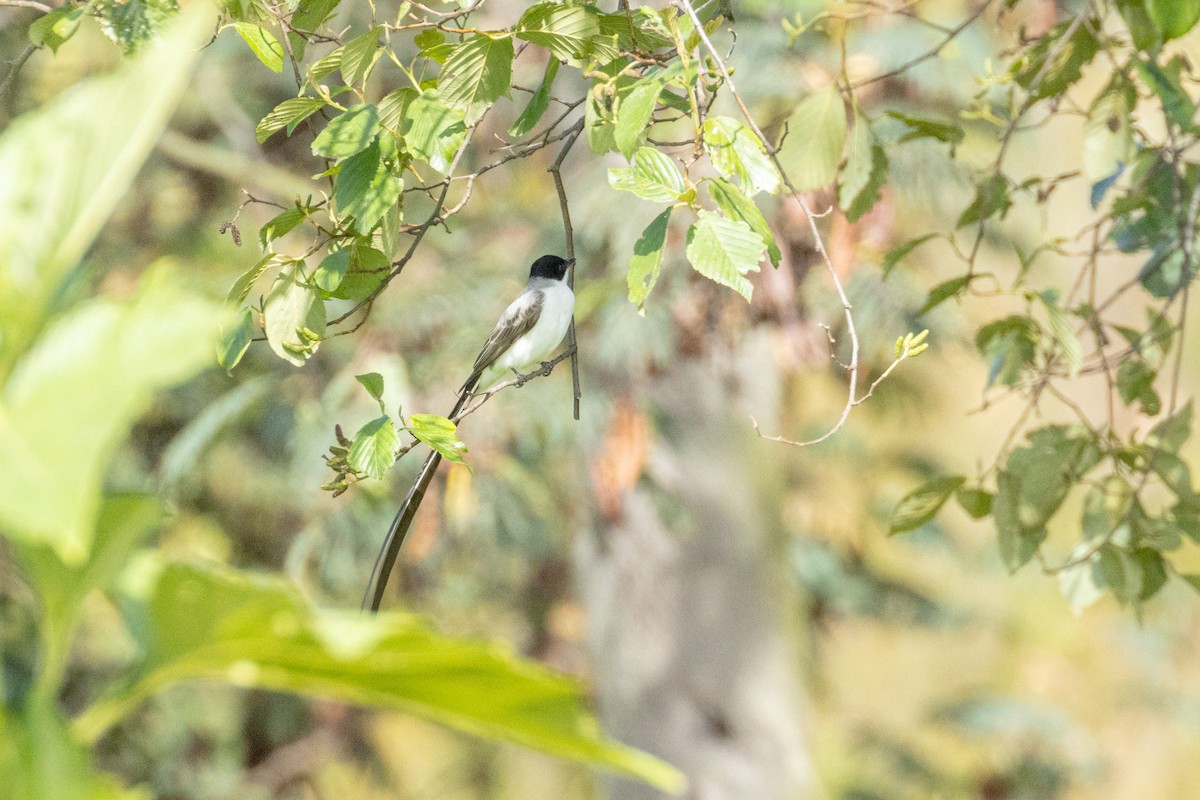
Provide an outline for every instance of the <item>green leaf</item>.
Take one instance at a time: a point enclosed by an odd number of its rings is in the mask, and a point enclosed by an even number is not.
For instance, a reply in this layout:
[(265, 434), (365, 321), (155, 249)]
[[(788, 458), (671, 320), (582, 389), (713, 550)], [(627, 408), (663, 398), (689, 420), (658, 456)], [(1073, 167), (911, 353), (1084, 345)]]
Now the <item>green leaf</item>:
[(548, 108), (551, 95), (551, 89), (559, 68), (559, 60), (549, 58), (542, 81), (538, 88), (531, 96), (528, 104), (509, 129), (509, 136), (520, 137), (526, 135), (536, 126)]
[(1035, 323), (1030, 318), (1018, 315), (1013, 315), (983, 326), (976, 334), (976, 345), (985, 358), (991, 362), (988, 379), (989, 386), (997, 382), (1011, 387), (1021, 380), (1024, 369), (1034, 361), (1040, 333)]
[(880, 190), (887, 180), (888, 164), (883, 148), (877, 141), (866, 118), (856, 112), (854, 126), (846, 145), (846, 161), (841, 173), (838, 189), (839, 202), (849, 222), (855, 221), (872, 208), (878, 200)]
[(510, 90), (514, 52), (512, 38), (505, 36), (494, 38), (485, 34), (475, 34), (456, 47), (443, 66), (438, 85), (440, 96), (446, 104), (464, 110), (466, 125), (474, 125), (490, 105)]
[(789, 119), (787, 137), (778, 156), (798, 191), (809, 191), (827, 186), (834, 181), (846, 139), (846, 115), (842, 97), (834, 85), (809, 96), (799, 104)]
[(627, 283), (629, 291), (629, 300), (637, 305), (640, 313), (644, 314), (644, 302), (657, 281), (662, 261), (671, 212), (670, 207), (656, 217), (645, 229), (633, 248), (633, 253), (627, 272)]
[(218, 346), (217, 356), (218, 364), (230, 374), (234, 367), (240, 362), (251, 342), (253, 334), (253, 317), (251, 309), (245, 308), (239, 312), (238, 322), (226, 332)]
[(409, 105), (420, 93), (409, 87), (404, 87), (388, 93), (378, 104), (380, 126), (388, 131), (398, 138), (402, 138), (405, 114)]
[(1190, 434), (1193, 400), (1189, 399), (1184, 405), (1171, 416), (1155, 425), (1150, 432), (1145, 442), (1150, 446), (1176, 455)]
[(238, 33), (249, 46), (259, 60), (270, 69), (277, 73), (282, 73), (284, 53), (282, 46), (273, 34), (260, 26), (246, 22), (235, 22), (234, 26)]
[(294, 229), (307, 218), (312, 209), (305, 207), (295, 207), (282, 212), (267, 222), (260, 230), (259, 237), (260, 245), (265, 251), (271, 242), (285, 235)]
[(597, 154), (601, 154), (617, 150), (615, 139), (614, 125), (606, 103), (606, 96), (603, 83), (598, 81), (589, 91), (585, 105), (585, 134), (590, 149)]
[(981, 276), (978, 274), (965, 274), (940, 283), (930, 290), (924, 303), (915, 316), (921, 317), (949, 298), (956, 296), (969, 286), (972, 281)]
[(501, 645), (456, 639), (433, 633), (416, 616), (396, 614), (363, 615), (355, 611), (323, 611), (310, 608), (287, 583), (277, 578), (176, 564), (165, 567), (148, 602), (144, 665), (133, 680), (109, 694), (75, 721), (75, 734), (86, 742), (94, 742), (113, 722), (150, 694), (181, 680), (203, 678), (311, 695), (414, 714), (471, 734), (516, 743), (554, 755), (592, 764), (678, 794), (685, 783), (679, 771), (652, 757), (605, 738), (584, 705), (584, 692), (577, 683), (536, 663), (520, 659)]
[(1149, 368), (1141, 359), (1123, 359), (1118, 367), (1116, 384), (1120, 398), (1127, 406), (1138, 401), (1143, 412), (1149, 415), (1156, 415), (1161, 409), (1161, 400), (1154, 387), (1156, 372)]
[(1193, 28), (1200, 17), (1200, 0), (1145, 0), (1146, 8), (1152, 21), (1161, 34), (1164, 41), (1181, 37)]
[(993, 495), (981, 489), (973, 489), (959, 488), (955, 494), (956, 499), (960, 506), (968, 515), (977, 520), (982, 519), (989, 515), (992, 509)]
[(68, 281), (76, 280), (75, 267), (131, 183), (144, 159), (155, 146), (182, 93), (188, 88), (193, 65), (213, 29), (210, 10), (200, 5), (186, 13), (161, 40), (148, 47), (145, 53), (110, 74), (88, 78), (63, 91), (40, 108), (12, 120), (0, 135), (0, 173), (12, 179), (0, 181), (0, 342), (0, 385), (7, 378), (16, 360), (28, 349), (52, 316), (47, 309), (62, 302)]
[(971, 224), (981, 222), (997, 214), (1003, 216), (1012, 205), (1012, 201), (1009, 194), (1010, 187), (1006, 178), (999, 174), (993, 174), (977, 186), (975, 197), (972, 202), (962, 213), (957, 222), (957, 227), (961, 228)]
[(938, 237), (937, 233), (929, 233), (904, 242), (888, 251), (882, 261), (881, 268), (884, 276), (889, 275), (902, 260), (920, 246), (930, 240)]
[(1145, 0), (1117, 0), (1116, 5), (1130, 32), (1134, 45), (1138, 50), (1153, 51), (1161, 46), (1162, 42), (1161, 34), (1148, 14)]
[(71, 38), (75, 33), (87, 7), (69, 5), (54, 10), (40, 17), (30, 25), (28, 35), (31, 43), (37, 47), (46, 46), (56, 53), (59, 47)]
[(619, 56), (615, 36), (602, 34), (599, 18), (592, 8), (581, 6), (568, 6), (555, 3), (539, 3), (527, 9), (516, 26), (515, 35), (519, 38), (546, 48), (555, 58), (581, 66), (586, 59), (593, 58), (602, 65), (613, 60)]
[(763, 145), (751, 129), (733, 118), (722, 116), (709, 116), (704, 123), (701, 132), (703, 146), (717, 172), (725, 178), (738, 184), (748, 196), (763, 191), (774, 194), (779, 190), (780, 178)]
[(349, 247), (349, 265), (347, 273), (336, 290), (331, 293), (335, 298), (350, 300), (356, 303), (362, 302), (375, 293), (390, 273), (391, 264), (388, 258), (378, 249), (360, 244), (355, 244)]
[(317, 135), (312, 144), (313, 155), (330, 158), (339, 161), (357, 154), (367, 148), (374, 141), (379, 128), (379, 119), (378, 108), (371, 104), (360, 104), (349, 107), (346, 111), (331, 119), (323, 130)]
[(349, 41), (344, 47), (341, 57), (340, 70), (346, 83), (352, 86), (361, 85), (369, 75), (371, 70), (382, 54), (379, 44), (380, 27), (372, 27), (365, 33)]
[(279, 357), (297, 366), (302, 366), (315, 348), (315, 343), (308, 340), (303, 331), (312, 331), (319, 336), (324, 333), (326, 322), (324, 303), (317, 290), (299, 280), (299, 264), (295, 264), (281, 272), (266, 299), (263, 310), (264, 330), (269, 346)]
[(155, 392), (184, 380), (212, 362), (221, 316), (220, 306), (173, 289), (162, 270), (151, 271), (143, 278), (133, 298), (126, 300), (92, 300), (59, 317), (22, 359), (0, 394), (0, 509), (0, 532), (29, 541), (48, 543), (68, 565), (82, 563), (89, 552), (108, 462), (136, 418), (149, 406)]
[(463, 454), (467, 452), (467, 447), (457, 436), (455, 422), (445, 417), (433, 414), (413, 414), (408, 417), (408, 428), (412, 435), (452, 462), (466, 464)]
[(349, 270), (351, 251), (348, 247), (330, 253), (322, 260), (313, 276), (313, 283), (324, 292), (333, 293), (339, 288)]
[(448, 173), (450, 166), (465, 138), (466, 129), (463, 113), (448, 106), (439, 99), (436, 92), (424, 92), (409, 103), (405, 111), (403, 140), (405, 148), (415, 156), (425, 160), (435, 169), (444, 174)]
[(255, 282), (272, 266), (277, 266), (285, 262), (284, 258), (273, 253), (269, 253), (242, 274), (235, 282), (227, 294), (226, 303), (232, 306), (238, 306), (245, 301)]
[(1168, 72), (1151, 61), (1137, 61), (1138, 73), (1147, 86), (1159, 97), (1167, 120), (1182, 129), (1189, 129), (1195, 112), (1195, 105), (1180, 83), (1180, 77), (1177, 70)]
[(125, 0), (125, 2), (96, 3), (93, 7), (101, 21), (101, 30), (128, 55), (138, 52), (145, 44), (157, 38), (165, 25), (180, 10), (176, 0)]
[(301, 97), (295, 97), (284, 101), (278, 105), (260, 121), (256, 127), (256, 138), (259, 143), (263, 142), (276, 132), (285, 128), (290, 132), (301, 122), (325, 105), (325, 101), (319, 98)]
[(1057, 304), (1057, 300), (1047, 292), (1039, 295), (1047, 314), (1055, 343), (1067, 366), (1069, 375), (1072, 379), (1077, 376), (1083, 365), (1083, 346), (1066, 312)]
[(892, 515), (888, 533), (891, 535), (916, 530), (931, 520), (946, 502), (965, 482), (965, 478), (961, 476), (944, 476), (928, 482), (902, 498)]
[(1128, 84), (1118, 83), (1099, 95), (1089, 112), (1085, 128), (1083, 157), (1084, 173), (1089, 180), (1095, 183), (1111, 176), (1130, 163), (1135, 155), (1132, 110), (1136, 98)]
[(383, 376), (378, 373), (373, 372), (355, 376), (356, 380), (362, 385), (375, 400), (382, 402), (382, 396), (385, 388)]
[(339, 215), (354, 217), (354, 228), (364, 236), (372, 231), (384, 213), (395, 204), (403, 187), (402, 181), (394, 175), (382, 159), (378, 142), (374, 142), (368, 147), (344, 162), (337, 176), (334, 196)]
[[(1093, 17), (1087, 20), (1087, 24), (1075, 25), (1073, 20), (1067, 20), (1056, 25), (1040, 37), (1013, 62), (1012, 73), (1015, 80), (1020, 86), (1028, 91), (1032, 99), (1038, 100), (1064, 94), (1081, 76), (1083, 67), (1090, 63), (1099, 49), (1099, 44), (1092, 32), (1102, 30), (1102, 21)], [(1065, 37), (1069, 30), (1072, 36)]]
[(739, 191), (735, 186), (721, 179), (710, 179), (707, 183), (709, 192), (721, 212), (730, 219), (739, 220), (746, 223), (766, 242), (768, 254), (773, 266), (778, 267), (782, 254), (771, 230), (765, 218), (754, 202)]
[(650, 121), (657, 104), (659, 95), (665, 84), (656, 76), (649, 76), (638, 81), (630, 92), (622, 98), (616, 110), (613, 136), (618, 148), (626, 158), (630, 159), (637, 148), (642, 135)]
[(1073, 614), (1079, 616), (1085, 609), (1101, 599), (1104, 595), (1105, 581), (1099, 563), (1099, 556), (1093, 551), (1094, 545), (1088, 542), (1080, 542), (1071, 551), (1069, 560), (1073, 565), (1059, 571), (1058, 580), (1060, 592), (1068, 602)]
[(734, 289), (749, 301), (753, 290), (751, 282), (745, 277), (747, 273), (759, 271), (758, 264), (765, 255), (766, 243), (746, 222), (731, 220), (715, 212), (700, 211), (697, 222), (688, 230), (686, 253), (688, 260), (696, 271), (716, 282)]
[(383, 415), (363, 426), (354, 436), (348, 456), (348, 463), (356, 471), (381, 480), (395, 462), (395, 453), (399, 443), (399, 433), (389, 416)]
[(613, 188), (631, 192), (642, 198), (658, 202), (673, 203), (678, 202), (686, 189), (683, 177), (674, 161), (669, 157), (654, 148), (642, 147), (635, 153), (631, 166), (608, 168), (608, 182)]
[(952, 150), (964, 140), (965, 133), (961, 126), (956, 123), (932, 118), (926, 116), (895, 111), (888, 111), (885, 115), (903, 123), (908, 129), (897, 143), (902, 143), (923, 138), (929, 138), (951, 145)]

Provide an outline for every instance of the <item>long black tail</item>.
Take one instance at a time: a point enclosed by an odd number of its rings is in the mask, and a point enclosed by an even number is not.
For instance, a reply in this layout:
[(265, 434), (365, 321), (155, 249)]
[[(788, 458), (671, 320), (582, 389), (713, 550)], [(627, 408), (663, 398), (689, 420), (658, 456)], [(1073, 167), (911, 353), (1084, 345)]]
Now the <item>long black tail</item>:
[[(363, 597), (362, 608), (375, 612), (379, 609), (389, 578), (409, 529), (441, 460), (441, 455), (435, 451), (429, 454), (404, 502), (396, 513), (374, 565), (370, 581)], [(471, 391), (478, 377), (475, 373), (464, 386), (458, 401), (448, 416), (451, 420), (462, 410), (471, 396)]]

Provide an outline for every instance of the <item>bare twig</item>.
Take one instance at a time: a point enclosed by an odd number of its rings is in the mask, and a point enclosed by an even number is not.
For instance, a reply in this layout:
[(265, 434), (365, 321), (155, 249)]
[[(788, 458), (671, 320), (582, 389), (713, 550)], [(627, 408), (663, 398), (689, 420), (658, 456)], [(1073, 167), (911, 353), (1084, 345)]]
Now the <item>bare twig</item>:
[[(580, 119), (571, 129), (571, 135), (566, 140), (557, 157), (549, 169), (554, 181), (559, 200), (566, 244), (566, 252), (568, 260), (574, 261), (575, 257), (574, 239), (567, 195), (561, 174), (561, 165), (583, 129), (584, 120)], [(571, 357), (573, 392), (573, 417), (577, 422), (580, 418), (581, 388), (577, 356), (577, 342), (574, 315), (572, 315), (567, 337), (568, 347)], [(574, 277), (577, 266), (573, 264), (567, 277), (569, 287), (574, 289)]]

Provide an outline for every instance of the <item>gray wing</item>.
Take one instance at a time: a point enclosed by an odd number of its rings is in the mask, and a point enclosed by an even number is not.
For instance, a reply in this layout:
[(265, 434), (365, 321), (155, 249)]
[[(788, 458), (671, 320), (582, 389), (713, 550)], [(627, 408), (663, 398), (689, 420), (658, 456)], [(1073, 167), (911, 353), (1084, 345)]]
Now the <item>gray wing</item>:
[(545, 299), (544, 293), (540, 290), (535, 290), (529, 293), (528, 298), (522, 305), (503, 316), (485, 343), (473, 366), (472, 375), (463, 386), (463, 390), (471, 390), (482, 373), (511, 347), (513, 343), (533, 328), (540, 317)]

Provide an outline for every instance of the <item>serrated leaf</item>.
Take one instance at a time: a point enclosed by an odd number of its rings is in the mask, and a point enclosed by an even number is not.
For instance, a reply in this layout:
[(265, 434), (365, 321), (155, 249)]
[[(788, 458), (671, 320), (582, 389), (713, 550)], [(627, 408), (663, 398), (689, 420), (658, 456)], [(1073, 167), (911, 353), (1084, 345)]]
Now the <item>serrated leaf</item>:
[(399, 443), (399, 433), (389, 416), (383, 415), (363, 426), (354, 436), (348, 456), (348, 462), (352, 469), (376, 479), (382, 479), (395, 462), (395, 453)]
[(310, 209), (295, 207), (282, 212), (264, 224), (259, 233), (260, 245), (265, 251), (271, 242), (283, 236), (294, 229), (306, 219)]
[(394, 90), (381, 99), (378, 105), (380, 126), (399, 138), (402, 137), (405, 114), (409, 104), (420, 94), (410, 86)]
[(915, 530), (931, 520), (946, 502), (965, 482), (965, 478), (961, 476), (943, 476), (927, 483), (902, 498), (893, 513), (889, 526), (889, 535)]
[(250, 308), (243, 308), (240, 313), (236, 324), (225, 333), (218, 347), (217, 359), (220, 366), (230, 373), (239, 362), (248, 348), (253, 336), (253, 316)]
[(260, 121), (256, 127), (256, 138), (259, 143), (263, 142), (276, 132), (285, 128), (289, 128), (289, 133), (299, 123), (324, 106), (326, 101), (318, 98), (298, 97), (285, 100), (277, 106)]
[(378, 108), (372, 104), (359, 104), (350, 107), (344, 112), (333, 118), (313, 141), (312, 154), (340, 161), (355, 155), (370, 146), (378, 133), (379, 123)]
[(1081, 77), (1083, 67), (1094, 58), (1099, 49), (1099, 43), (1092, 31), (1102, 30), (1102, 21), (1092, 17), (1087, 24), (1078, 25), (1072, 20), (1061, 22), (1039, 37), (1013, 62), (1012, 71), (1014, 80), (1029, 92), (1031, 98), (1038, 100), (1063, 94)]
[(313, 283), (324, 292), (333, 293), (339, 288), (349, 269), (350, 259), (350, 248), (346, 248), (330, 253), (321, 261), (313, 275)]
[(656, 217), (645, 229), (635, 244), (627, 273), (627, 282), (629, 293), (629, 300), (637, 305), (639, 312), (644, 314), (644, 302), (657, 280), (661, 266), (669, 223), (672, 208), (668, 208)]
[(669, 157), (654, 148), (642, 147), (635, 153), (631, 167), (608, 168), (608, 182), (613, 188), (631, 192), (642, 198), (658, 202), (675, 203), (686, 190), (683, 177), (674, 161)]
[(838, 189), (840, 205), (849, 221), (855, 221), (872, 208), (879, 198), (879, 192), (887, 179), (887, 159), (883, 149), (877, 142), (866, 117), (856, 113), (854, 126), (846, 146), (846, 162), (842, 170)]
[(721, 212), (728, 218), (745, 222), (763, 239), (767, 246), (767, 252), (773, 266), (778, 267), (782, 254), (771, 229), (761, 211), (754, 202), (739, 191), (737, 187), (721, 179), (710, 179), (707, 183), (710, 194)]
[(446, 174), (465, 137), (466, 129), (463, 112), (448, 106), (440, 100), (436, 92), (424, 92), (409, 103), (405, 111), (403, 141), (406, 150), (415, 156), (424, 160), (441, 173)]
[(528, 104), (509, 129), (509, 136), (521, 137), (533, 130), (543, 116), (549, 105), (552, 85), (557, 74), (560, 62), (553, 58), (548, 60), (543, 78), (538, 88), (531, 96)]
[(413, 414), (408, 417), (409, 429), (413, 436), (426, 444), (449, 461), (465, 464), (464, 455), (469, 449), (457, 436), (455, 422), (445, 417), (433, 414)]
[(476, 34), (456, 47), (444, 64), (438, 82), (438, 89), (441, 99), (448, 105), (465, 110), (465, 124), (474, 125), (490, 105), (510, 90), (514, 52), (512, 39), (507, 35), (496, 38), (483, 34)]
[(810, 95), (799, 104), (789, 119), (786, 138), (778, 156), (798, 191), (809, 191), (827, 186), (835, 180), (846, 137), (846, 115), (842, 98), (836, 87), (832, 86)]
[(710, 116), (704, 122), (701, 133), (703, 146), (715, 169), (726, 179), (737, 183), (747, 195), (752, 196), (762, 190), (772, 194), (778, 191), (781, 179), (774, 165), (765, 151), (765, 147), (751, 129), (737, 120), (727, 116)]
[(245, 301), (254, 283), (272, 266), (282, 263), (280, 257), (273, 253), (269, 253), (243, 273), (234, 283), (227, 295), (226, 302), (231, 305), (239, 305)]
[(734, 289), (750, 301), (753, 287), (745, 274), (758, 271), (758, 265), (765, 255), (766, 245), (762, 237), (744, 222), (729, 219), (718, 213), (705, 210), (700, 212), (697, 221), (688, 231), (686, 253), (688, 260), (696, 271), (716, 282)]
[(1181, 37), (1193, 28), (1200, 16), (1200, 0), (1145, 0), (1145, 5), (1151, 19), (1162, 36), (1163, 40), (1168, 40)]
[(335, 298), (350, 300), (356, 303), (362, 302), (376, 292), (390, 273), (391, 264), (388, 258), (378, 249), (360, 244), (355, 244), (339, 252), (349, 251), (349, 267), (347, 273), (336, 290), (331, 293)]
[(352, 86), (356, 86), (364, 82), (382, 53), (379, 46), (379, 39), (382, 28), (374, 27), (363, 34), (351, 40), (344, 46), (340, 63), (340, 71), (346, 83)]
[(379, 145), (377, 141), (359, 153), (346, 160), (337, 176), (335, 186), (335, 202), (340, 215), (353, 217), (355, 230), (365, 235), (370, 233), (384, 213), (394, 205), (403, 187), (402, 181), (392, 174), (386, 163), (382, 160)]
[(567, 6), (554, 3), (540, 3), (529, 8), (522, 16), (514, 32), (517, 37), (548, 49), (555, 58), (581, 66), (586, 59), (593, 58), (601, 64), (609, 63), (619, 55), (615, 36), (605, 36), (601, 31), (599, 17), (591, 8), (580, 6)]
[(315, 288), (310, 287), (298, 279), (299, 265), (294, 265), (280, 274), (266, 299), (263, 310), (265, 335), (272, 349), (279, 357), (297, 366), (302, 366), (311, 353), (308, 342), (304, 341), (299, 333), (300, 329), (307, 329), (321, 335), (325, 331), (326, 319), (324, 302)]
[(237, 22), (233, 24), (239, 34), (261, 62), (276, 73), (282, 73), (284, 53), (282, 46), (273, 34), (260, 26), (247, 22)]
[(375, 400), (381, 401), (385, 386), (383, 375), (373, 372), (355, 376), (357, 381), (362, 385)]
[(650, 76), (640, 80), (627, 95), (622, 98), (615, 112), (614, 140), (618, 148), (627, 159), (631, 157), (637, 147), (642, 134), (649, 123), (656, 107), (659, 95), (664, 85), (660, 79)]
[(337, 47), (309, 65), (305, 71), (310, 84), (315, 84), (340, 69), (344, 47)]
[(74, 6), (68, 5), (45, 14), (30, 24), (28, 35), (30, 42), (37, 47), (47, 46), (54, 52), (74, 35), (87, 8), (86, 6)]

